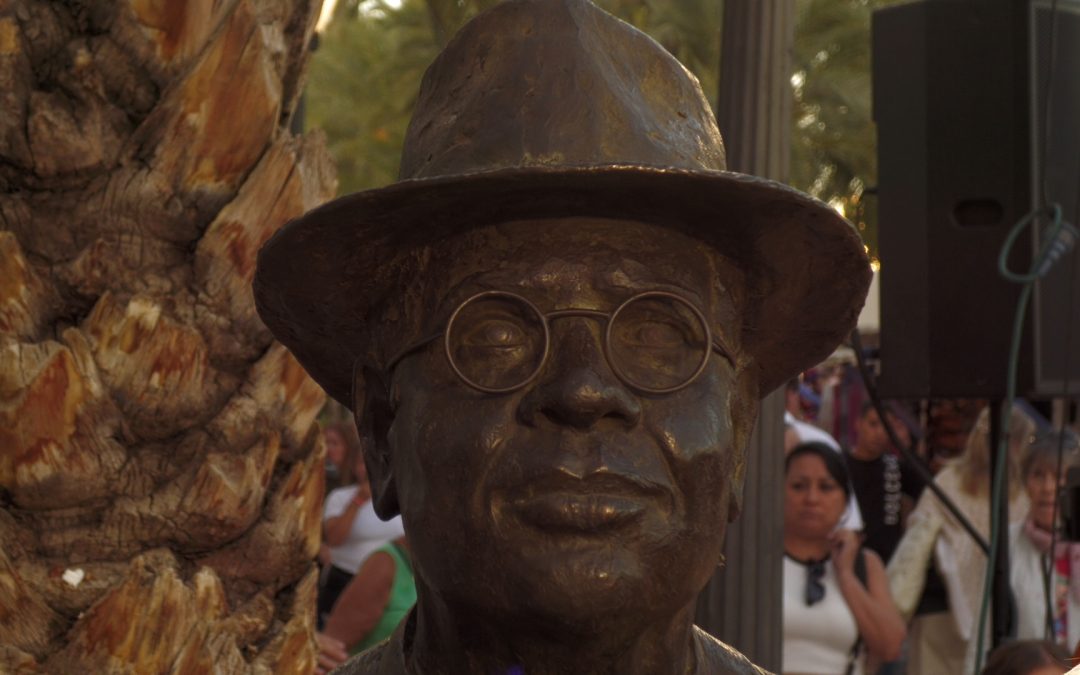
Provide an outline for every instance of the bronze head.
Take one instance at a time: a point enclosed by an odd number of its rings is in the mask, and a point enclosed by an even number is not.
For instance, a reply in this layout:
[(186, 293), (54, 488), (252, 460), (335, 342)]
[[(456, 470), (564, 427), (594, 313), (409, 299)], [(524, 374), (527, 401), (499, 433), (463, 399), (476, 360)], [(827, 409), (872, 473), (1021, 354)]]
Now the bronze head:
[(255, 281), (256, 300), (263, 320), (333, 397), (352, 406), (371, 450), (367, 460), (379, 515), (402, 514), (415, 558), (420, 602), (405, 639), (414, 665), (435, 672), (506, 672), (527, 663), (526, 672), (662, 672), (709, 658), (693, 652), (692, 601), (719, 561), (725, 524), (738, 513), (744, 451), (761, 396), (828, 354), (853, 325), (869, 282), (869, 269), (859, 236), (827, 206), (780, 184), (724, 171), (724, 150), (711, 111), (694, 77), (651, 39), (584, 0), (510, 0), (479, 16), (459, 33), (426, 73), (403, 153), (401, 182), (341, 198), (286, 225), (261, 251)]

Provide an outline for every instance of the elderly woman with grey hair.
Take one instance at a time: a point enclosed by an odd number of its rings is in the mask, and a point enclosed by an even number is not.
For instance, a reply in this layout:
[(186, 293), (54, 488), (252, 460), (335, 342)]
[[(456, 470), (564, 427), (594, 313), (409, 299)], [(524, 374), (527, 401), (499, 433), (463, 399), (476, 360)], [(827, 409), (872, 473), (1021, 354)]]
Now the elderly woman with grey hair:
[(1065, 541), (1058, 525), (1061, 521), (1058, 497), (1065, 473), (1080, 463), (1080, 452), (1076, 435), (1070, 432), (1051, 432), (1039, 436), (1031, 445), (1021, 465), (1021, 477), (1031, 506), (1028, 517), (1010, 528), (1011, 582), (1017, 609), (1017, 637), (1021, 639), (1048, 639), (1072, 651), (1080, 640), (1080, 543)]

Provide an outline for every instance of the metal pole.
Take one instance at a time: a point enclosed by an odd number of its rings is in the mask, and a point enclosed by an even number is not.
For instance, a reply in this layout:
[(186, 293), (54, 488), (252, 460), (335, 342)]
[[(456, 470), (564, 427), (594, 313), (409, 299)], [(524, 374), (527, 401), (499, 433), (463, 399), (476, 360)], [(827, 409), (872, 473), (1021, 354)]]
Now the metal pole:
[[(1008, 504), (1008, 461), (1001, 467), (1005, 473), (1003, 477), (1004, 493), (996, 515), (999, 520), (999, 534), (996, 547), (991, 553), (995, 558), (995, 574), (993, 579), (991, 617), (991, 650), (1001, 645), (1011, 632), (1011, 625), (1008, 544), (1009, 511)], [(991, 455), (989, 484), (994, 485), (996, 469), (996, 456), (1001, 437), (1002, 411), (1002, 400), (991, 400), (990, 405), (990, 423), (989, 436)], [(993, 495), (991, 494), (991, 510), (993, 507)], [(978, 639), (977, 635), (971, 639)]]
[[(755, 433), (749, 444), (743, 506), (740, 518), (728, 528), (725, 545), (726, 567), (718, 572), (699, 598), (697, 622), (703, 628), (744, 653), (759, 666), (777, 673), (781, 667), (782, 603), (780, 580), (782, 573), (783, 391), (778, 391), (763, 400)], [(789, 169), (792, 93), (790, 84), (795, 12), (795, 0), (724, 0), (722, 47), (717, 118), (726, 145), (728, 169), (786, 181)]]

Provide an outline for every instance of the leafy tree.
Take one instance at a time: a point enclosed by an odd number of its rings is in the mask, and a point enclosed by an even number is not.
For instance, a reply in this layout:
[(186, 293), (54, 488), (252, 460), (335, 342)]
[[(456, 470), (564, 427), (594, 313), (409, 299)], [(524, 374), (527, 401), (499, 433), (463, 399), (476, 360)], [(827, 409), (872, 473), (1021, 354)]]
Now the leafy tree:
[(872, 11), (897, 0), (797, 0), (797, 16), (792, 83), (794, 91), (794, 128), (791, 184), (843, 209), (845, 215), (856, 224), (871, 250), (872, 257), (877, 255), (876, 198), (866, 190), (877, 185), (876, 137), (871, 108), (871, 43), (870, 24)]

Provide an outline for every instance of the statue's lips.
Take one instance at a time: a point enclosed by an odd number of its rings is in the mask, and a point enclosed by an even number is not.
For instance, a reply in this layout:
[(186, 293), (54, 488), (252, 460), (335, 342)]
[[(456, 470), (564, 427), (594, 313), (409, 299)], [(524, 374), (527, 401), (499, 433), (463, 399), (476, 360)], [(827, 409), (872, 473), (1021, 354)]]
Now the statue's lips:
[(509, 503), (511, 511), (521, 520), (528, 524), (543, 530), (583, 533), (597, 532), (626, 526), (641, 519), (651, 504), (648, 498), (614, 494), (576, 493), (560, 491), (519, 498)]
[(586, 470), (565, 464), (560, 464), (541, 471), (523, 474), (497, 481), (508, 487), (494, 491), (491, 505), (497, 519), (508, 517), (525, 526), (549, 532), (588, 536), (601, 534), (639, 524), (653, 515), (664, 517), (670, 514), (674, 504), (672, 491), (665, 477), (634, 470), (617, 471), (608, 466), (593, 466)]

